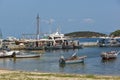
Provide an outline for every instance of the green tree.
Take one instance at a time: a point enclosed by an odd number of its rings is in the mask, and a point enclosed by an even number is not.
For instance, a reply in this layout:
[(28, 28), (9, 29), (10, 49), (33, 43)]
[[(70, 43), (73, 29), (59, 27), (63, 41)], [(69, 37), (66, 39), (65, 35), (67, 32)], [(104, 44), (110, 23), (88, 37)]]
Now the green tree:
[(116, 36), (114, 37), (119, 36), (120, 36), (120, 30), (117, 30), (113, 32), (109, 35), (112, 36)]

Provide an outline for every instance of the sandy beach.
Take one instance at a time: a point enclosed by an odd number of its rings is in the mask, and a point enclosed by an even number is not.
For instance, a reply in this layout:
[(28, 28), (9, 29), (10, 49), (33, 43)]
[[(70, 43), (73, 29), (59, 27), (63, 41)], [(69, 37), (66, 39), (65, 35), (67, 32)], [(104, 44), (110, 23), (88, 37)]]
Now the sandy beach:
[(18, 71), (10, 70), (0, 69), (0, 80), (120, 80), (120, 77), (118, 76), (108, 76), (94, 75), (85, 75), (73, 74), (69, 74), (55, 73), (50, 73), (36, 72), (32, 72)]

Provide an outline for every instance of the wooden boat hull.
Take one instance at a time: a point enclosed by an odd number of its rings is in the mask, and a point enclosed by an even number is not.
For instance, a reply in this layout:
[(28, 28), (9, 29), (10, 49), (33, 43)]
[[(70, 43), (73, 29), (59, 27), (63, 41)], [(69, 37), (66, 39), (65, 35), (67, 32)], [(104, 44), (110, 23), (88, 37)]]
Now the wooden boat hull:
[(106, 60), (113, 59), (117, 58), (118, 53), (116, 52), (110, 53), (109, 51), (108, 53), (106, 52), (102, 53), (101, 52), (101, 56), (103, 60)]

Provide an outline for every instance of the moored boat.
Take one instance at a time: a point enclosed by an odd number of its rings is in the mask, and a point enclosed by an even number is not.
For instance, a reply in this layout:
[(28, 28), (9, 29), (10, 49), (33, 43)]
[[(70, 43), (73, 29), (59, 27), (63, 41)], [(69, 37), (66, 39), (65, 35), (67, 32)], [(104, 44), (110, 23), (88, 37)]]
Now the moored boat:
[(14, 53), (13, 58), (33, 58), (40, 57), (40, 54), (29, 54), (22, 52), (20, 52), (15, 54)]
[(105, 60), (113, 59), (117, 58), (117, 57), (120, 52), (120, 51), (116, 52), (118, 51), (112, 51), (108, 52), (102, 52), (101, 55), (102, 59)]
[(30, 55), (16, 55), (15, 58), (33, 58), (40, 57), (40, 55), (32, 54), (28, 54)]
[(0, 58), (9, 58), (13, 57), (13, 54), (15, 54), (19, 52), (20, 51), (13, 51), (1, 50), (0, 53)]
[(62, 56), (60, 57), (59, 62), (61, 64), (69, 64), (76, 63), (80, 63), (84, 62), (84, 59), (88, 56), (76, 56), (76, 53), (75, 53), (69, 58), (65, 58)]
[(99, 40), (98, 41), (97, 43), (99, 47), (120, 47), (120, 43), (119, 39), (113, 38), (106, 38), (108, 39), (104, 38)]

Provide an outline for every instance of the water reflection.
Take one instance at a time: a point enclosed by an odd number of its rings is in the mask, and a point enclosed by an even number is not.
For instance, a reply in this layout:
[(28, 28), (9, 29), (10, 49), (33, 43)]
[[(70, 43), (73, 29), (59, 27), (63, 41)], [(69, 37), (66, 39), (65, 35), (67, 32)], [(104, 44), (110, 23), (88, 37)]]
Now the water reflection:
[(66, 64), (59, 64), (60, 69), (61, 68), (64, 68)]
[[(78, 72), (75, 70), (80, 69), (77, 71), (81, 70), (83, 72), (84, 71), (86, 66), (85, 63), (75, 63), (73, 64), (59, 64), (59, 68), (60, 72), (65, 72), (74, 71)], [(69, 69), (68, 70), (68, 71), (65, 70)]]
[(116, 57), (115, 59), (105, 60), (102, 59), (101, 62), (105, 64), (115, 63), (114, 62), (116, 61)]

